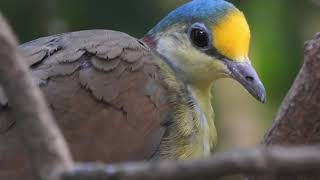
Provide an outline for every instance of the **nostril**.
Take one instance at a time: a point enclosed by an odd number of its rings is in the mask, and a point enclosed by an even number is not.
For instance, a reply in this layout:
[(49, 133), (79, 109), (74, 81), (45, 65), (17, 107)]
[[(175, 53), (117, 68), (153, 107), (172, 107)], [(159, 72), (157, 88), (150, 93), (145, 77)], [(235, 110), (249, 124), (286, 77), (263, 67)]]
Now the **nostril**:
[(247, 81), (253, 82), (254, 80), (255, 79), (251, 76), (247, 76), (245, 77)]

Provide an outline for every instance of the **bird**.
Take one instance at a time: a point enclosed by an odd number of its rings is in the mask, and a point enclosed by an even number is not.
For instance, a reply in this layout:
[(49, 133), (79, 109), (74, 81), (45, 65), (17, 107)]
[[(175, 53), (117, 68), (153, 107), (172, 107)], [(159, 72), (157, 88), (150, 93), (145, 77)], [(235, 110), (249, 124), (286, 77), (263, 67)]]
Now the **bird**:
[[(238, 82), (255, 98), (262, 103), (266, 102), (266, 91), (260, 79), (249, 58), (249, 53), (251, 37), (250, 29), (244, 13), (231, 3), (224, 0), (192, 0), (172, 11), (158, 23), (141, 38), (135, 38), (125, 33), (111, 30), (88, 30), (61, 34), (37, 39), (19, 46), (19, 50), (29, 66), (34, 81), (40, 87), (55, 118), (70, 148), (73, 157), (76, 161), (89, 162), (101, 161), (108, 163), (135, 161), (174, 160), (188, 160), (206, 157), (213, 153), (218, 139), (217, 132), (214, 122), (214, 112), (211, 102), (211, 90), (214, 81), (221, 78), (231, 78)], [(10, 103), (0, 87), (0, 165), (3, 169), (0, 173), (0, 179), (9, 179), (13, 177), (20, 180), (32, 176), (29, 162), (21, 144), (18, 140), (15, 132), (16, 122), (12, 122), (8, 116), (10, 109)]]

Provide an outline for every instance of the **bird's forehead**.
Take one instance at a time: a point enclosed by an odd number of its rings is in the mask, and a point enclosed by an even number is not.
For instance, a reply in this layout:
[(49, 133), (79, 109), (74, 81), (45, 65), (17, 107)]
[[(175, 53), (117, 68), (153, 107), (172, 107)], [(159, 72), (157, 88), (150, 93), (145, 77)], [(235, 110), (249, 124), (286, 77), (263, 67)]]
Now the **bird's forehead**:
[(247, 58), (250, 44), (250, 30), (244, 15), (240, 10), (234, 10), (229, 12), (225, 15), (217, 22), (212, 26), (213, 41), (212, 43), (214, 47), (218, 50), (218, 52), (232, 60), (241, 61)]

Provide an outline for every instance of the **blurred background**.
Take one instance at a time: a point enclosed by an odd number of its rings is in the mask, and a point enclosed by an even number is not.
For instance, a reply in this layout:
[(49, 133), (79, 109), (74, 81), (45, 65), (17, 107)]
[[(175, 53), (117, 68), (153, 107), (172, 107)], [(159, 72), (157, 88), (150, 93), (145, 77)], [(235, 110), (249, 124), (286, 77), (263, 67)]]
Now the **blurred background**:
[[(232, 0), (246, 15), (252, 31), (252, 38), (251, 59), (267, 89), (268, 101), (265, 105), (260, 104), (253, 98), (238, 84), (231, 80), (220, 80), (215, 84), (214, 93), (214, 105), (220, 138), (219, 150), (252, 146), (260, 142), (264, 134), (271, 123), (283, 99), (295, 78), (302, 63), (304, 42), (312, 38), (315, 33), (320, 30), (320, 1), (284, 0)], [(11, 23), (21, 42), (26, 42), (40, 37), (58, 33), (88, 29), (109, 29), (122, 31), (136, 37), (141, 37), (171, 10), (188, 1), (186, 0), (9, 0), (0, 0), (0, 9)]]

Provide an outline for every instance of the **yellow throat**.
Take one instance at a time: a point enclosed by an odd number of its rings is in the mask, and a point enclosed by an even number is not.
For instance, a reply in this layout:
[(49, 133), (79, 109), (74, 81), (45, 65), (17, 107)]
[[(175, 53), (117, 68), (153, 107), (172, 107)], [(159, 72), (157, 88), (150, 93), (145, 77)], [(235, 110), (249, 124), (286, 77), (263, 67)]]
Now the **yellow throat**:
[(170, 122), (164, 138), (161, 143), (159, 151), (161, 159), (194, 159), (206, 156), (210, 154), (217, 140), (217, 134), (213, 119), (214, 119), (214, 114), (211, 103), (211, 85), (209, 85), (205, 88), (200, 89), (196, 87), (193, 87), (184, 83), (178, 79), (174, 71), (165, 63), (161, 59), (156, 62), (159, 62), (164, 80), (169, 92), (169, 100), (173, 110)]

